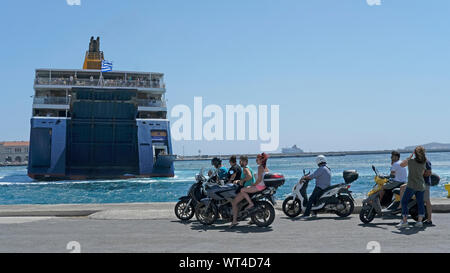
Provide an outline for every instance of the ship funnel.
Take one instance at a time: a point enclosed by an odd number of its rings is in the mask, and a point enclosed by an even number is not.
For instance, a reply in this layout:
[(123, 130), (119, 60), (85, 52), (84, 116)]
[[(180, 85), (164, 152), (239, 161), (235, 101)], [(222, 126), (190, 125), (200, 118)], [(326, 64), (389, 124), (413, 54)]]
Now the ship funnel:
[(91, 36), (89, 45), (89, 49), (86, 53), (84, 62), (83, 67), (83, 69), (88, 69), (101, 70), (102, 62), (103, 59), (104, 61), (104, 56), (102, 51), (100, 51), (100, 37), (96, 38), (95, 40), (93, 36)]

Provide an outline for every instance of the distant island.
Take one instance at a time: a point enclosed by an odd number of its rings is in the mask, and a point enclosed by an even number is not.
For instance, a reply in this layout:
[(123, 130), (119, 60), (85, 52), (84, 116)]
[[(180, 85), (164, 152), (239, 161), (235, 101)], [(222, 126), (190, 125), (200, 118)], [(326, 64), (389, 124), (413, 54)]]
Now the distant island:
[[(313, 157), (321, 154), (327, 156), (337, 156), (358, 155), (381, 154), (390, 154), (392, 151), (392, 149), (384, 150), (371, 150), (349, 151), (339, 151), (317, 152), (305, 152), (299, 148), (295, 145), (290, 148), (283, 148), (281, 153), (274, 152), (270, 153), (271, 158), (301, 157)], [(445, 144), (432, 142), (434, 143), (430, 143), (421, 145), (429, 152), (450, 152), (450, 144)], [(201, 156), (186, 156), (182, 157), (178, 156), (177, 161), (182, 160), (208, 160), (214, 157), (224, 158), (228, 158), (232, 155), (203, 155)], [(416, 146), (408, 146), (408, 147), (397, 149), (401, 153), (408, 153), (413, 151)], [(249, 158), (255, 158), (258, 154), (247, 154)]]
[[(450, 144), (440, 143), (433, 142), (431, 143), (420, 145), (422, 146), (427, 150), (445, 150), (450, 149)], [(403, 149), (404, 150), (414, 150), (416, 146), (408, 146)]]

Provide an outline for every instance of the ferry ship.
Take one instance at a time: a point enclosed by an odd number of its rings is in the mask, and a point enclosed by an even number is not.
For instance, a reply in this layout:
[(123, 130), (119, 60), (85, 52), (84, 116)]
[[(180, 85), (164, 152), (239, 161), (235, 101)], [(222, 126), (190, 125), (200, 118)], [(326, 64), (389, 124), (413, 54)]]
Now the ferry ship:
[(173, 155), (165, 95), (164, 73), (121, 71), (102, 72), (103, 53), (100, 49), (100, 38), (91, 37), (89, 48), (86, 52), (83, 69), (36, 69), (35, 75), (29, 151), (28, 176), (36, 180), (67, 180), (108, 179), (140, 177), (173, 177), (175, 155)]

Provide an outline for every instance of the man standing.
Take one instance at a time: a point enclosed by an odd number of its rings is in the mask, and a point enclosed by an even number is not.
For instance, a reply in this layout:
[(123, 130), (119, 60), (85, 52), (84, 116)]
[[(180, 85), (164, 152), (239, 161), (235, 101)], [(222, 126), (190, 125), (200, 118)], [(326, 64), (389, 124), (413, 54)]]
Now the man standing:
[(426, 220), (423, 221), (424, 225), (432, 225), (432, 206), (430, 198), (431, 177), (432, 171), (431, 162), (428, 159), (426, 162), (426, 169), (424, 174), (424, 178), (426, 186), (426, 189), (424, 195), (424, 199), (428, 216)]

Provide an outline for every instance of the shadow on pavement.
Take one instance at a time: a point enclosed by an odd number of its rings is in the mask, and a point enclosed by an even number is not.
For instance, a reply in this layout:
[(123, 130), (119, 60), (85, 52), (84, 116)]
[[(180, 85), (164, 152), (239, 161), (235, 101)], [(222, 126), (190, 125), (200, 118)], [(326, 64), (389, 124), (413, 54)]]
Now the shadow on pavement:
[(389, 228), (385, 227), (381, 227), (384, 226), (394, 226), (398, 223), (367, 223), (369, 224), (360, 223), (358, 226), (366, 228), (377, 228), (386, 230)]
[(169, 222), (182, 224), (184, 225), (188, 225), (195, 222), (195, 220), (183, 220), (185, 221), (181, 220), (174, 220)]
[(306, 222), (311, 222), (321, 220), (337, 220), (335, 221), (348, 220), (352, 218), (350, 217), (346, 217), (332, 216), (334, 217), (328, 216), (318, 216), (314, 218), (302, 219), (298, 217), (291, 218), (286, 216), (281, 216), (280, 218), (284, 220), (285, 219), (293, 221)]
[(190, 227), (193, 230), (201, 232), (204, 231), (208, 231), (213, 230), (221, 232), (227, 232), (250, 233), (260, 233), (273, 231), (273, 230), (270, 226), (268, 227), (259, 227), (255, 225), (249, 225), (244, 221), (239, 222), (239, 225), (232, 227), (234, 228), (229, 228), (230, 224), (230, 222), (226, 221), (217, 221), (215, 224), (207, 226), (202, 224), (198, 222), (193, 222)]
[(425, 226), (421, 228), (416, 227), (415, 228), (413, 224), (409, 223), (411, 225), (407, 228), (399, 229), (395, 227), (398, 223), (399, 222), (385, 222), (383, 223), (372, 223), (364, 224), (362, 223), (358, 225), (358, 226), (366, 228), (375, 228), (387, 230), (388, 228), (382, 226), (390, 226), (395, 228), (396, 229), (391, 232), (395, 234), (411, 235), (419, 233), (420, 231), (424, 231), (426, 228)]
[(391, 232), (393, 233), (396, 234), (408, 235), (411, 235), (416, 234), (422, 231), (424, 231), (426, 230), (426, 226), (420, 227), (415, 227), (414, 224), (409, 223), (410, 226), (408, 228), (398, 229), (395, 230)]

